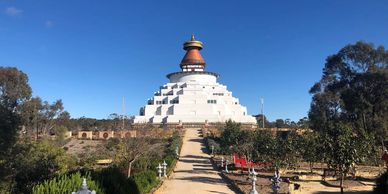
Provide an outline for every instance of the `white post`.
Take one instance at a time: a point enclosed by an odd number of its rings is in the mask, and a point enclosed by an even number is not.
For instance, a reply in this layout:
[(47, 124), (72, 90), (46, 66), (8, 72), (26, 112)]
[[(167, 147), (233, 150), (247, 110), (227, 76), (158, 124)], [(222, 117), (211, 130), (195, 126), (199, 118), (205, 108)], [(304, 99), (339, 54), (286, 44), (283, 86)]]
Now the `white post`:
[(159, 162), (159, 164), (157, 168), (158, 172), (157, 170), (158, 174), (158, 177), (161, 178), (162, 172), (162, 168), (163, 168)]
[(96, 191), (93, 190), (93, 191), (88, 190), (88, 188), (87, 183), (85, 178), (83, 178), (83, 181), (80, 189), (76, 192), (72, 192), (72, 194), (96, 194)]
[(179, 147), (177, 146), (175, 151), (176, 153), (176, 158), (179, 158)]
[(280, 188), (280, 184), (281, 180), (280, 178), (280, 174), (275, 171), (274, 176), (271, 180), (272, 184), (272, 188), (275, 194), (277, 194)]
[(258, 194), (257, 190), (256, 189), (256, 179), (257, 181), (256, 175), (259, 173), (255, 172), (254, 168), (252, 168), (252, 171), (250, 173), (251, 177), (250, 178), (252, 181), (252, 189), (249, 194)]
[(166, 171), (167, 167), (166, 169), (167, 165), (167, 164), (164, 160), (162, 166), (163, 164), (163, 176), (166, 177), (167, 177)]
[(225, 165), (225, 169), (226, 173), (229, 173), (228, 168), (229, 160), (226, 160)]
[(224, 157), (222, 155), (221, 160), (221, 168), (225, 167), (224, 166)]

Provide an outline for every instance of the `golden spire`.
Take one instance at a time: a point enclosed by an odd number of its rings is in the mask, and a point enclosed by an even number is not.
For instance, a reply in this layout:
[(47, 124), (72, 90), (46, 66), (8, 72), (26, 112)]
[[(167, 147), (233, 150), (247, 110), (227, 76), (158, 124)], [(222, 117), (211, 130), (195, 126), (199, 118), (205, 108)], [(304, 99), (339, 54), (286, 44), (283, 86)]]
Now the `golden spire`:
[(199, 50), (201, 50), (204, 44), (200, 41), (196, 40), (194, 34), (192, 34), (191, 39), (183, 44), (183, 48), (187, 51), (180, 64), (181, 69), (184, 71), (190, 71), (199, 70), (203, 71), (205, 66), (205, 62), (202, 56), (201, 55)]
[(203, 45), (204, 44), (200, 41), (196, 40), (194, 35), (193, 33), (190, 40), (185, 42), (183, 46), (184, 50), (186, 50), (194, 48), (200, 50), (202, 49)]

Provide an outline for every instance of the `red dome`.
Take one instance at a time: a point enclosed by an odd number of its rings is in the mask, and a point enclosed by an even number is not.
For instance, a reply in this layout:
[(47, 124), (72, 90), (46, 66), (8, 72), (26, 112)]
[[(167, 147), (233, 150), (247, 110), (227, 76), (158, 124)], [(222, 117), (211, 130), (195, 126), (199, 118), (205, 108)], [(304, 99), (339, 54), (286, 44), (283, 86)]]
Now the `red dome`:
[(192, 64), (204, 65), (205, 63), (205, 62), (198, 49), (196, 48), (192, 48), (187, 51), (181, 62), (181, 65), (194, 65)]

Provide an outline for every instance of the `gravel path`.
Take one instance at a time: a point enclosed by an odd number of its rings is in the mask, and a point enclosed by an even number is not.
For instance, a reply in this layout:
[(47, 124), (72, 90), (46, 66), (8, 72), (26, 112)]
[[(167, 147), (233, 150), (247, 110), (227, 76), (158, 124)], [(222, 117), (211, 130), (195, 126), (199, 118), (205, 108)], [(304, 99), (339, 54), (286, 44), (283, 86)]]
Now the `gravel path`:
[(235, 193), (228, 186), (213, 167), (211, 163), (209, 154), (205, 154), (205, 148), (203, 143), (203, 139), (200, 135), (200, 129), (187, 129), (183, 141), (183, 145), (181, 151), (181, 156), (174, 171), (174, 172), (170, 178), (164, 181), (163, 185), (154, 193), (159, 194), (201, 194), (205, 193), (218, 194), (230, 194)]

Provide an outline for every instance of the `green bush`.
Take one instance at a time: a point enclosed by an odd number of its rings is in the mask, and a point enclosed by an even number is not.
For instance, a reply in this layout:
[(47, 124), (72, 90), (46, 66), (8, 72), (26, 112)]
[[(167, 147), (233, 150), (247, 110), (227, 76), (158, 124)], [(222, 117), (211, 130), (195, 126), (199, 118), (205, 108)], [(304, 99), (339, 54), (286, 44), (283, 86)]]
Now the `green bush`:
[(134, 179), (132, 180), (136, 183), (137, 189), (138, 190), (140, 194), (145, 194), (150, 192), (152, 188), (154, 188), (159, 182), (159, 180), (155, 171), (148, 170), (148, 171), (141, 172), (136, 174), (132, 177), (129, 179)]
[(127, 178), (120, 170), (119, 168), (115, 167), (108, 167), (110, 168), (106, 168), (99, 171), (93, 172), (92, 177), (94, 180), (98, 180), (98, 181), (104, 189), (106, 193), (122, 194), (133, 193), (139, 193), (139, 192), (135, 183)]
[(167, 153), (165, 154), (170, 155), (171, 155), (175, 156), (176, 152), (175, 153), (177, 146), (180, 150), (181, 148), (182, 142), (182, 138), (180, 137), (179, 132), (175, 131), (177, 132), (174, 132), (172, 138), (171, 136), (169, 147), (168, 145)]
[(209, 150), (211, 152), (212, 145), (214, 148), (214, 153), (216, 154), (221, 153), (221, 151), (220, 144), (218, 143), (213, 139), (209, 137), (206, 138), (206, 143)]
[(75, 192), (79, 190), (82, 184), (83, 178), (87, 178), (87, 184), (89, 188), (89, 190), (95, 190), (97, 194), (103, 194), (105, 193), (98, 183), (92, 180), (91, 179), (90, 175), (88, 173), (85, 177), (81, 177), (81, 174), (79, 172), (69, 175), (63, 175), (43, 182), (34, 186), (32, 190), (32, 194), (49, 194), (53, 193), (58, 194), (69, 194), (73, 192)]
[(70, 158), (63, 149), (53, 144), (49, 141), (43, 140), (45, 141), (41, 141), (29, 143), (24, 143), (16, 145), (14, 149), (14, 158), (12, 164), (12, 168), (15, 169), (14, 174), (14, 179), (16, 183), (14, 186), (12, 193), (31, 193), (32, 187), (37, 184), (41, 182), (63, 174), (68, 171), (68, 167), (70, 163)]

